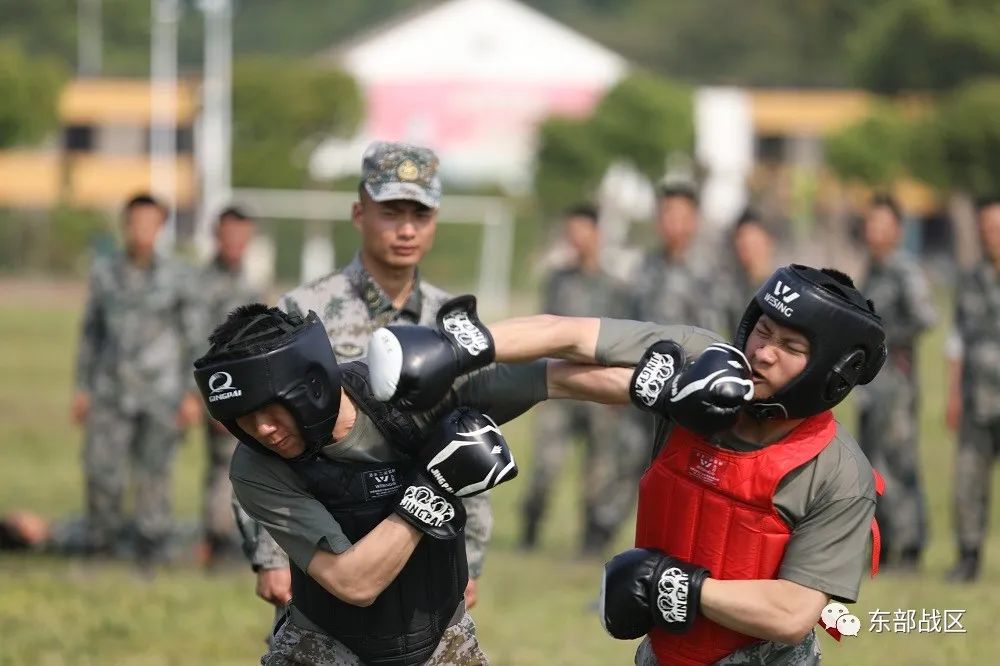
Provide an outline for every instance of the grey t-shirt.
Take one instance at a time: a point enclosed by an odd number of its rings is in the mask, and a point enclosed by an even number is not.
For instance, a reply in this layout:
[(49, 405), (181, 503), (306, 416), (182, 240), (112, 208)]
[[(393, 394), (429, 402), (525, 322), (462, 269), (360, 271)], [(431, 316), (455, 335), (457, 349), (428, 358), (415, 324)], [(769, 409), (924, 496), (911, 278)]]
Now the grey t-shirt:
[[(307, 491), (304, 484), (286, 463), (278, 458), (259, 453), (240, 445), (233, 457), (229, 473), (235, 493), (245, 510), (263, 525), (299, 568), (305, 571), (318, 548), (335, 553), (345, 552), (351, 545), (340, 526), (326, 508)], [(488, 414), (498, 423), (509, 421), (547, 397), (546, 362), (513, 365), (495, 364), (459, 378), (443, 402), (430, 411), (413, 414), (419, 428), (429, 431), (446, 412), (459, 405), (474, 407)], [(355, 424), (344, 439), (324, 447), (322, 454), (336, 461), (367, 463), (395, 461), (399, 456), (366, 414), (358, 409)]]
[[(793, 530), (777, 577), (821, 591), (838, 600), (849, 602), (856, 601), (867, 558), (867, 546), (875, 504), (874, 480), (870, 464), (853, 438), (838, 425), (834, 439), (818, 456), (785, 476), (779, 484), (773, 500), (777, 511)], [(602, 319), (596, 354), (599, 361), (609, 365), (631, 365), (637, 362), (650, 344), (666, 338), (677, 341), (689, 356), (695, 356), (720, 338), (709, 331), (687, 326), (676, 326)], [(738, 451), (750, 451), (766, 446), (740, 440), (731, 435), (723, 435), (712, 442), (717, 446)], [(656, 421), (656, 443), (665, 441), (673, 424), (659, 417)]]

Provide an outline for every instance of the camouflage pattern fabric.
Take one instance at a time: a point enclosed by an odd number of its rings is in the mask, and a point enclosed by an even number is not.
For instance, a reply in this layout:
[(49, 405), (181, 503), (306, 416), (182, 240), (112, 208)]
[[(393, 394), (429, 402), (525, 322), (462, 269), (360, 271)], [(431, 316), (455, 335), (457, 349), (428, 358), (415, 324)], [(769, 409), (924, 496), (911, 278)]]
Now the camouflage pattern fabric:
[(956, 305), (955, 324), (962, 342), (962, 417), (955, 467), (954, 500), (954, 516), (959, 547), (966, 550), (979, 550), (985, 537), (993, 463), (1000, 452), (1000, 275), (994, 265), (984, 261), (962, 275), (957, 283), (955, 301)]
[[(359, 359), (366, 355), (371, 334), (379, 327), (389, 324), (411, 324), (435, 326), (437, 310), (451, 295), (419, 279), (418, 275), (411, 295), (398, 311), (392, 301), (364, 268), (358, 255), (342, 271), (324, 277), (302, 286), (282, 296), (277, 305), (286, 312), (304, 315), (314, 310), (323, 321), (339, 362)], [(481, 574), (485, 553), (492, 530), (492, 516), (488, 492), (478, 496), (462, 499), (468, 514), (465, 535), (470, 577), (477, 578)], [(276, 563), (275, 552), (281, 549), (265, 530), (261, 529), (252, 562), (256, 564), (266, 561)], [(288, 566), (286, 557), (282, 566)]]
[[(821, 653), (819, 643), (813, 630), (799, 643), (793, 646), (769, 641), (761, 641), (730, 654), (715, 663), (715, 666), (816, 666), (821, 663)], [(635, 665), (640, 666), (658, 666), (658, 662), (647, 637), (640, 643), (635, 656)]]
[[(638, 479), (648, 459), (648, 441), (639, 430), (620, 426), (631, 422), (620, 418), (627, 408), (568, 401), (556, 401), (541, 405), (536, 409), (534, 447), (531, 476), (523, 506), (527, 542), (533, 543), (549, 501), (549, 493), (566, 461), (573, 441), (578, 438), (584, 446), (583, 497), (584, 520), (583, 549), (587, 551), (599, 550), (610, 540), (631, 511), (636, 496)], [(631, 297), (624, 284), (602, 271), (587, 272), (577, 266), (552, 272), (543, 289), (543, 312), (564, 316), (601, 316), (627, 319), (633, 311)]]
[(872, 301), (885, 326), (889, 357), (886, 364), (873, 382), (857, 391), (860, 414), (859, 443), (872, 464), (886, 479), (885, 493), (877, 504), (876, 517), (884, 531), (884, 546), (894, 552), (903, 550), (917, 552), (923, 548), (927, 535), (926, 503), (919, 476), (918, 387), (914, 350), (919, 336), (935, 323), (936, 317), (926, 280), (915, 260), (898, 251), (882, 262), (872, 261), (860, 285), (862, 292)]
[(971, 417), (981, 424), (989, 423), (1000, 417), (1000, 274), (994, 266), (987, 262), (982, 262), (959, 278), (955, 295), (955, 323), (963, 348), (962, 366), (963, 370), (962, 381), (963, 403)]
[(728, 336), (732, 333), (726, 330), (725, 305), (728, 299), (725, 291), (726, 281), (713, 273), (713, 267), (695, 258), (693, 253), (688, 257), (680, 260), (667, 257), (660, 249), (645, 254), (632, 279), (636, 310), (632, 318), (643, 321), (667, 324), (684, 324), (701, 327)]
[[(296, 664), (309, 664), (313, 666), (362, 666), (360, 659), (342, 643), (327, 634), (308, 630), (286, 620), (280, 626), (273, 637), (270, 650), (261, 659), (262, 666), (284, 666)], [(426, 662), (426, 666), (476, 666), (488, 664), (488, 659), (478, 644), (474, 621), (466, 612), (460, 621), (447, 629), (431, 658)]]
[(413, 200), (431, 208), (438, 208), (442, 191), (440, 178), (437, 173), (439, 161), (436, 155), (430, 149), (397, 142), (375, 142), (368, 147), (363, 156), (361, 180), (366, 190), (374, 201), (381, 202), (392, 200)]
[(734, 267), (729, 274), (724, 296), (723, 329), (719, 332), (728, 339), (733, 338), (746, 310), (748, 305), (755, 295), (762, 284), (752, 279), (734, 260)]
[(204, 326), (186, 266), (165, 257), (156, 257), (148, 268), (133, 267), (123, 253), (112, 257), (96, 260), (91, 272), (89, 297), (85, 309), (77, 362), (76, 387), (91, 394), (91, 404), (85, 429), (84, 461), (89, 544), (94, 551), (114, 549), (124, 521), (123, 498), (130, 466), (135, 490), (135, 515), (140, 557), (163, 557), (166, 538), (171, 529), (170, 476), (174, 452), (182, 434), (174, 421), (183, 393), (194, 389), (191, 366)]
[[(204, 428), (207, 462), (203, 485), (202, 522), (205, 535), (211, 540), (222, 542), (231, 539), (235, 531), (232, 488), (228, 475), (229, 463), (238, 441), (227, 432), (220, 432), (209, 419)], [(205, 332), (202, 338), (204, 351), (207, 351), (207, 339), (212, 330), (226, 319), (230, 312), (241, 305), (262, 300), (262, 294), (250, 284), (243, 269), (232, 270), (217, 258), (202, 269), (198, 279), (198, 295), (200, 299)]]

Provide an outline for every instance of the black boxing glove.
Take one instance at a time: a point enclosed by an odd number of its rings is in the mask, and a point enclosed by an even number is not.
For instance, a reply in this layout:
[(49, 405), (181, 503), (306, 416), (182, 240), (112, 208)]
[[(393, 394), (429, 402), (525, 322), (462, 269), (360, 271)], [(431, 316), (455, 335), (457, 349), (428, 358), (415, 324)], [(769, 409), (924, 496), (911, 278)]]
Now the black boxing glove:
[(695, 361), (684, 367), (681, 347), (672, 341), (660, 341), (650, 347), (635, 368), (630, 385), (630, 398), (639, 408), (669, 417), (680, 425), (704, 436), (709, 436), (734, 426), (740, 409), (752, 399), (754, 390), (750, 365), (744, 354), (733, 346), (723, 343), (716, 343), (705, 349)]
[(456, 497), (442, 488), (423, 468), (419, 468), (411, 477), (394, 511), (398, 515), (415, 528), (435, 539), (449, 540), (457, 538), (464, 530), (466, 519), (466, 511), (461, 501)]
[(489, 331), (477, 317), (475, 296), (467, 295), (454, 298), (442, 305), (437, 314), (438, 329), (419, 326), (387, 326), (374, 331), (369, 347), (368, 362), (370, 383), (376, 399), (394, 404), (401, 409), (419, 411), (430, 409), (441, 401), (457, 377), (492, 363), (495, 357), (494, 342)]
[(474, 496), (516, 477), (518, 469), (512, 453), (497, 425), (489, 416), (470, 408), (461, 407), (446, 415), (440, 422), (438, 428), (430, 437), (419, 456), (420, 463), (424, 471), (444, 489), (458, 497)]
[(649, 632), (654, 625), (673, 633), (683, 633), (691, 628), (698, 613), (702, 584), (709, 574), (707, 569), (677, 559), (655, 550), (635, 548), (617, 555), (605, 565), (599, 608), (602, 625), (609, 634), (618, 639), (635, 639)]

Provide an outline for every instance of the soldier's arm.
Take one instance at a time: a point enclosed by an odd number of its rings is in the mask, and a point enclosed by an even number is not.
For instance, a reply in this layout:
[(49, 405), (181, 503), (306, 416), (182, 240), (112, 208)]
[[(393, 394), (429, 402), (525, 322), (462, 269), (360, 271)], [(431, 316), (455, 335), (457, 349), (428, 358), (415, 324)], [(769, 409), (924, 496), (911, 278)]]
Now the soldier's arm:
[(88, 393), (92, 390), (97, 358), (100, 349), (106, 338), (106, 323), (102, 306), (103, 291), (100, 276), (101, 265), (96, 261), (91, 271), (87, 300), (81, 324), (81, 331), (76, 360), (75, 385), (78, 392), (84, 392)]
[[(902, 291), (907, 315), (903, 321), (897, 322), (891, 328), (900, 339), (899, 341), (908, 343), (921, 333), (931, 327), (937, 321), (937, 314), (933, 304), (928, 283), (920, 267), (915, 264), (902, 273)], [(895, 341), (889, 340), (890, 345)]]
[(548, 357), (580, 363), (594, 363), (611, 366), (631, 366), (638, 362), (647, 348), (659, 340), (673, 340), (682, 346), (689, 356), (696, 356), (710, 345), (721, 340), (720, 336), (706, 330), (691, 326), (658, 324), (619, 319), (579, 317), (561, 317), (550, 315), (536, 315), (505, 320), (489, 326), (496, 348), (496, 361), (501, 362), (521, 362)]

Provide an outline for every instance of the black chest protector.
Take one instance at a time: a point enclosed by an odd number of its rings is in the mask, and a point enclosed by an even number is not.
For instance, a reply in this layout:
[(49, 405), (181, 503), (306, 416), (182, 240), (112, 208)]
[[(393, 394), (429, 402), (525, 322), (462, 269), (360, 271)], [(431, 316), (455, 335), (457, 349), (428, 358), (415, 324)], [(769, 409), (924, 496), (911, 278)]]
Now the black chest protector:
[[(422, 664), (429, 659), (454, 616), (461, 601), (468, 579), (464, 541), (460, 539), (445, 541), (423, 537), (400, 573), (369, 607), (354, 606), (334, 597), (305, 572), (291, 563), (293, 603), (306, 617), (356, 653), (365, 664), (399, 666)], [(414, 464), (410, 458), (392, 463), (350, 464), (331, 461), (321, 455), (308, 460), (288, 463), (305, 483), (308, 489), (333, 515), (351, 542), (355, 543), (391, 514), (403, 491), (403, 484)], [(358, 362), (341, 365), (343, 387), (358, 406), (367, 414), (393, 447), (409, 456), (416, 453), (423, 441), (416, 425), (408, 415), (374, 399), (369, 388), (366, 367)]]

